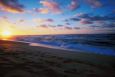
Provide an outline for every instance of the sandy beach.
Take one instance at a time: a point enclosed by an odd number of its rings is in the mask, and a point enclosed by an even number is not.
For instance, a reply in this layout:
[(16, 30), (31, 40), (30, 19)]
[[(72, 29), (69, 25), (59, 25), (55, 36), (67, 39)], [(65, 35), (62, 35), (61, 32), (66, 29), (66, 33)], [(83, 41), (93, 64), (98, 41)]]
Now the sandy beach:
[(115, 56), (108, 56), (95, 54), (79, 52), (75, 52), (67, 50), (51, 48), (46, 47), (42, 46), (30, 46), (30, 44), (26, 43), (16, 42), (10, 41), (0, 40), (0, 77), (115, 77)]

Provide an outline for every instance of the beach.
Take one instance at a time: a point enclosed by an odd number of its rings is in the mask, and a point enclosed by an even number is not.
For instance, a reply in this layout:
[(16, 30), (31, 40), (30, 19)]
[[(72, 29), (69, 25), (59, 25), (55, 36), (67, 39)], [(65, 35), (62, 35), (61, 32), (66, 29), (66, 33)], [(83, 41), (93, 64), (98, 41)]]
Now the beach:
[(81, 51), (75, 52), (73, 51), (56, 48), (53, 48), (45, 46), (39, 45), (39, 46), (27, 43), (19, 42), (14, 41), (0, 40), (0, 77), (115, 77), (115, 56), (104, 55), (89, 53), (79, 52)]

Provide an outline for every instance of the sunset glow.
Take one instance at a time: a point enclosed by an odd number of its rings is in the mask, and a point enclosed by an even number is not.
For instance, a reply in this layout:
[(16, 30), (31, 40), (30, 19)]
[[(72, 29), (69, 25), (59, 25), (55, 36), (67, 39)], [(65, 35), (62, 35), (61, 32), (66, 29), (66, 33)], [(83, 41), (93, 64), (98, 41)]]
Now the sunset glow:
[(11, 36), (12, 38), (12, 33), (11, 32), (6, 30), (6, 31), (1, 32), (2, 39), (4, 39), (5, 40), (10, 38)]
[(2, 34), (4, 36), (10, 36), (11, 34), (11, 32), (9, 31), (3, 31)]
[[(27, 3), (27, 0), (5, 0), (7, 1), (1, 0), (0, 3), (0, 8), (1, 6), (0, 13), (0, 33), (3, 29), (8, 30), (6, 29), (13, 31), (13, 35), (37, 35), (56, 34), (89, 34), (108, 33), (114, 33), (115, 29), (115, 22), (114, 24), (115, 16), (115, 8), (113, 4), (111, 3), (114, 3), (114, 0), (113, 1), (107, 0), (64, 0), (29, 0)], [(8, 36), (12, 34), (9, 32), (2, 32), (3, 37), (4, 36)], [(108, 5), (105, 4), (109, 3), (108, 4)]]

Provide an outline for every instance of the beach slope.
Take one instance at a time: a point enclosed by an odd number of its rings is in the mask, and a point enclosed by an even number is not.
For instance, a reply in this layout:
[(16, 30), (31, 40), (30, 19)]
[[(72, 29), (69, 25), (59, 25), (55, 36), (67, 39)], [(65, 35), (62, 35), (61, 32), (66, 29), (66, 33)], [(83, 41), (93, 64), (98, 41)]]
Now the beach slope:
[(0, 40), (0, 76), (3, 77), (115, 77), (115, 56), (108, 56), (95, 54), (87, 53), (79, 52), (81, 51), (76, 52), (67, 50), (52, 48), (41, 46), (42, 45), (36, 46), (30, 46), (30, 44), (28, 43), (18, 42), (12, 41)]

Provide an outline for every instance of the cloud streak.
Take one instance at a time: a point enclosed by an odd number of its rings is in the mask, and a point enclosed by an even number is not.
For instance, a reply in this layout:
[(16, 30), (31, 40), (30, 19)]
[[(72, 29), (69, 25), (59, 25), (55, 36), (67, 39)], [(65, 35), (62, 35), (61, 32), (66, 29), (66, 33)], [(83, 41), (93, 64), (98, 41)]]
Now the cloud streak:
[(0, 0), (0, 9), (1, 7), (3, 12), (4, 11), (12, 13), (21, 13), (25, 11), (23, 10), (24, 6), (20, 4), (19, 4), (18, 0)]

